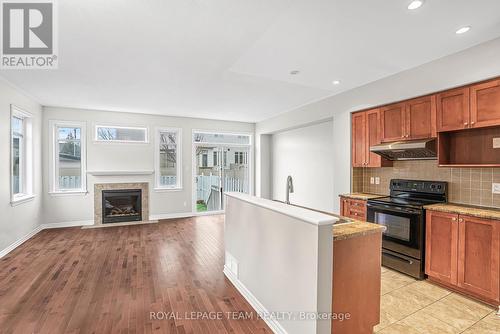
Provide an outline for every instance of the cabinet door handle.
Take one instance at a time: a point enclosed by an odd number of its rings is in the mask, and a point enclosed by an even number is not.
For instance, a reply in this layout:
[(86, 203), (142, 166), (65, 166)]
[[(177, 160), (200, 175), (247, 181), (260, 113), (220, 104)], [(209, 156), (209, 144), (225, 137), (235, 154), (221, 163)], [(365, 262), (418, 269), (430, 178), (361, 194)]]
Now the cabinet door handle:
[(475, 123), (476, 122), (471, 122), (471, 125), (474, 125)]
[(454, 217), (453, 216), (452, 221), (457, 221), (457, 219), (458, 218)]
[(469, 126), (467, 125), (470, 123), (466, 122), (464, 124), (465, 126)]
[(460, 217), (459, 222), (463, 222), (463, 219), (461, 218)]

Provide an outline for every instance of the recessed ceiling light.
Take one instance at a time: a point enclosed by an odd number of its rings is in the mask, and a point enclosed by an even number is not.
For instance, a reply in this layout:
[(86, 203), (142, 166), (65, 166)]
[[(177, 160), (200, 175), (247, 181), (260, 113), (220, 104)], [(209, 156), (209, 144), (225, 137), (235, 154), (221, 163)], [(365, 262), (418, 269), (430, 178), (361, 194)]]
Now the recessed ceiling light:
[(456, 34), (463, 34), (469, 31), (471, 28), (470, 26), (467, 26), (459, 28), (456, 32)]
[(332, 81), (332, 84), (335, 85), (339, 85), (340, 83), (340, 81), (339, 80), (336, 80)]
[(289, 73), (292, 75), (296, 75), (300, 73), (300, 71), (298, 70), (293, 70)]
[(410, 10), (414, 10), (419, 8), (423, 5), (424, 1), (422, 0), (416, 0), (412, 1), (408, 6), (409, 11)]

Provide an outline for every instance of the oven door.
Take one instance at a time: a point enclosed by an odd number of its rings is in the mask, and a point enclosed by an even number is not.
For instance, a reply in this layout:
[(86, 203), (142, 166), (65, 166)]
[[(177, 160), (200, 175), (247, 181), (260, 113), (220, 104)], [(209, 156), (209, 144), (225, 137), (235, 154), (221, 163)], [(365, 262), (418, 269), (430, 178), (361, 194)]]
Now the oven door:
[(387, 249), (420, 259), (422, 257), (423, 243), (423, 233), (424, 215), (422, 210), (393, 206), (368, 203), (367, 218), (368, 221), (385, 226), (386, 230), (383, 234), (383, 248)]

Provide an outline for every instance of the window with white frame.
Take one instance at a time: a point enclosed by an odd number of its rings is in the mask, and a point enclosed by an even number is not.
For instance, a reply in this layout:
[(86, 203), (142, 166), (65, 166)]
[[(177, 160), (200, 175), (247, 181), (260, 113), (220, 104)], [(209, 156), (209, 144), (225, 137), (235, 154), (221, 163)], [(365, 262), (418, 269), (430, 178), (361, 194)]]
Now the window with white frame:
[(24, 201), (33, 198), (33, 150), (32, 127), (32, 115), (29, 113), (11, 104), (11, 202), (12, 204)]
[(52, 134), (51, 138), (52, 146), (52, 160), (51, 165), (52, 187), (51, 191), (57, 193), (86, 192), (86, 162), (85, 145), (86, 131), (85, 123), (75, 122), (51, 121)]
[(182, 164), (181, 155), (181, 129), (161, 128), (162, 129), (157, 129), (155, 150), (156, 158), (155, 174), (156, 176), (156, 189), (182, 189), (182, 181), (181, 168)]
[(102, 142), (132, 143), (148, 143), (148, 132), (147, 128), (139, 127), (106, 126), (98, 125), (95, 128), (95, 140)]

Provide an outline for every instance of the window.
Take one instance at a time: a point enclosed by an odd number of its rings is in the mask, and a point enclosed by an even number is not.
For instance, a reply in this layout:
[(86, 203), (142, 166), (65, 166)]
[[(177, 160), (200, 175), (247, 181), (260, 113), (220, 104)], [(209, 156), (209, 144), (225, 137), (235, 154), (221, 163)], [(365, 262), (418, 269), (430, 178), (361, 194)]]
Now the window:
[(155, 168), (157, 183), (156, 188), (160, 190), (163, 189), (181, 189), (182, 185), (181, 164), (182, 166), (181, 155), (181, 129), (158, 129), (157, 131), (156, 148), (155, 146), (156, 154), (156, 168)]
[(217, 166), (218, 165), (217, 156), (218, 158), (218, 153), (219, 152), (215, 151), (213, 153), (213, 166)]
[(11, 204), (17, 204), (33, 198), (33, 153), (32, 130), (32, 115), (11, 104)]
[(208, 154), (205, 150), (205, 152), (203, 152), (202, 157), (202, 161), (201, 166), (204, 167), (208, 167)]
[(246, 152), (235, 152), (235, 164), (246, 164), (247, 156)]
[(196, 143), (226, 144), (243, 145), (251, 145), (250, 139), (251, 139), (250, 135), (244, 135), (224, 133), (213, 133), (197, 131), (193, 133), (193, 142)]
[(148, 143), (148, 132), (147, 128), (131, 127), (109, 126), (103, 126), (97, 125), (95, 129), (95, 141), (108, 142), (131, 143)]
[(52, 148), (52, 154), (51, 171), (52, 181), (51, 192), (56, 193), (86, 193), (86, 189), (85, 138), (85, 123), (61, 122), (51, 122), (52, 133), (51, 142), (53, 143)]

